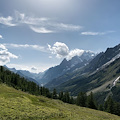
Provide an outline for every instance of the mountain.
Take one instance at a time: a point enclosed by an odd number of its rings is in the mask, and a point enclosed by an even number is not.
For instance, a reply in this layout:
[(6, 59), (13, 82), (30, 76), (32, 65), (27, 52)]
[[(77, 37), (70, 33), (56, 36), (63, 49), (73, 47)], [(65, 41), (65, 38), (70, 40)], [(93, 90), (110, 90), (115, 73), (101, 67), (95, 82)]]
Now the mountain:
[(29, 80), (30, 81), (32, 81), (36, 83), (37, 84), (41, 85), (42, 84), (40, 80), (44, 74), (44, 72), (37, 73), (33, 73), (26, 70), (17, 70), (14, 68), (9, 68), (5, 65), (4, 67), (15, 73), (19, 74), (20, 76), (25, 78)]
[(39, 83), (41, 86), (42, 82), (40, 80), (44, 74), (44, 72), (37, 73), (33, 73), (26, 70), (17, 70), (17, 74), (19, 74), (20, 76), (20, 74), (24, 76), (24, 77), (28, 77), (33, 79)]
[[(69, 91), (71, 94), (75, 96), (81, 91), (87, 92), (88, 94), (92, 91), (94, 93), (96, 93), (96, 97), (101, 101), (105, 100), (107, 96), (111, 94), (115, 100), (120, 101), (116, 96), (120, 96), (120, 83), (119, 85), (120, 79), (120, 44), (112, 48), (108, 48), (103, 54), (103, 52), (99, 54), (87, 65), (81, 69), (69, 74), (66, 74), (60, 77), (59, 77), (52, 81), (51, 82), (58, 91)], [(64, 83), (57, 85), (56, 81), (57, 79), (57, 82), (62, 80), (64, 79), (68, 79)], [(45, 86), (51, 87), (54, 87), (52, 85), (50, 86), (49, 84)], [(65, 77), (66, 76), (68, 77)]]
[(105, 52), (103, 52), (100, 53), (95, 57), (88, 63), (82, 67), (79, 67), (78, 63), (77, 65), (77, 69), (71, 72), (67, 73), (64, 74), (52, 80), (46, 84), (46, 87), (51, 88), (57, 87), (59, 85), (67, 81), (69, 82), (69, 80), (73, 81), (81, 78), (82, 77), (83, 79), (83, 76), (86, 76), (90, 74), (96, 72), (94, 71), (99, 70), (99, 68), (107, 64), (111, 61), (111, 63), (114, 59), (119, 58), (120, 50), (120, 44), (112, 48), (108, 48)]
[(61, 64), (54, 67), (49, 68), (46, 73), (45, 73), (41, 79), (44, 84), (46, 84), (54, 79), (59, 77), (60, 76), (61, 76), (66, 73), (70, 73), (71, 72), (76, 71), (76, 70), (81, 68), (88, 64), (95, 56), (95, 53), (88, 51), (84, 51), (82, 55), (80, 56), (75, 56), (70, 60), (65, 59), (60, 63)]
[(49, 68), (49, 69), (44, 72), (41, 72), (37, 74), (38, 73), (32, 73), (26, 70), (17, 70), (14, 68), (8, 68), (6, 65), (5, 67), (9, 69), (11, 71), (18, 74), (23, 77), (24, 77), (29, 80), (41, 85), (45, 85), (46, 84), (55, 78), (56, 78), (66, 73), (69, 73), (77, 70), (78, 69), (82, 68), (83, 67), (87, 64), (95, 57), (95, 53), (94, 53), (90, 51), (84, 51), (82, 55), (80, 56), (75, 56), (70, 60), (65, 59), (60, 63), (61, 64), (54, 67)]
[(58, 100), (49, 99), (45, 97), (41, 96), (30, 95), (30, 94), (15, 89), (4, 84), (0, 84), (0, 119), (3, 120), (44, 120), (42, 119), (49, 120), (89, 120), (120, 120), (120, 117), (109, 113), (91, 109), (87, 108), (80, 107), (75, 105), (68, 104)]
[(32, 81), (38, 85), (40, 84), (34, 79), (28, 76), (23, 74), (21, 71), (17, 71), (16, 74), (20, 75), (20, 76), (25, 78), (30, 81)]
[(105, 64), (111, 60), (115, 57), (120, 54), (120, 44), (118, 44), (118, 45), (112, 48), (107, 48), (107, 50), (103, 53), (104, 52), (101, 53), (92, 61), (90, 63), (85, 69), (85, 71), (93, 71), (99, 68), (103, 65)]

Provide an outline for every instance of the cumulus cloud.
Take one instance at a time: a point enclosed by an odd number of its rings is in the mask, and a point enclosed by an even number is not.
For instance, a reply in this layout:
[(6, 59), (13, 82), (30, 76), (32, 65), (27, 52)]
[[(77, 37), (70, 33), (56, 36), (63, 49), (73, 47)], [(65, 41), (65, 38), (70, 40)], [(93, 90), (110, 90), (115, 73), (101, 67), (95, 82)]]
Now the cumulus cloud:
[(55, 54), (57, 58), (67, 58), (65, 59), (70, 60), (72, 57), (77, 56), (81, 56), (84, 52), (84, 50), (79, 49), (69, 50), (68, 46), (64, 43), (58, 42), (56, 42), (53, 46), (49, 45), (48, 46), (48, 47), (52, 54)]
[(0, 35), (0, 39), (3, 39), (2, 35)]
[(55, 54), (57, 58), (61, 58), (67, 56), (69, 53), (69, 48), (68, 47), (65, 43), (57, 42), (53, 45), (53, 47), (50, 45), (48, 45), (49, 49), (52, 53), (53, 54)]
[(116, 31), (107, 31), (105, 32), (81, 32), (82, 35), (93, 35), (91, 36), (99, 35), (103, 35), (114, 32)]
[(45, 47), (39, 45), (35, 45), (23, 44), (25, 45), (21, 44), (7, 44), (9, 43), (3, 45), (6, 46), (8, 48), (29, 48), (40, 51), (45, 52), (46, 52)]
[(14, 24), (13, 22), (14, 22), (12, 17), (10, 16), (6, 17), (7, 18), (3, 17), (0, 17), (0, 23), (8, 26), (16, 26), (15, 22)]
[(16, 59), (19, 57), (9, 52), (7, 48), (2, 44), (0, 44), (0, 65), (4, 65), (9, 62), (10, 62), (10, 60), (11, 58)]
[(71, 50), (66, 58), (68, 59), (66, 60), (70, 60), (72, 57), (77, 56), (81, 56), (84, 52), (84, 50), (78, 49), (73, 49), (75, 50)]

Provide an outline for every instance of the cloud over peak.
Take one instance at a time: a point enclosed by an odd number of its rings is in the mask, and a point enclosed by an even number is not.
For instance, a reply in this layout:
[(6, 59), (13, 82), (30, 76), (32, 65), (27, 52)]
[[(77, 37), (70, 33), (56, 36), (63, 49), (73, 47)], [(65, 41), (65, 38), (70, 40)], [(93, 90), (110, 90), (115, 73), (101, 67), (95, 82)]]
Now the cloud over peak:
[(51, 52), (51, 54), (57, 55), (55, 56), (58, 58), (67, 58), (65, 59), (70, 60), (72, 57), (77, 56), (81, 56), (84, 52), (84, 50), (78, 49), (69, 50), (68, 46), (64, 43), (60, 42), (56, 42), (53, 46), (49, 45), (48, 46), (48, 47)]
[(69, 48), (68, 47), (65, 43), (57, 42), (53, 45), (53, 47), (50, 45), (48, 45), (48, 47), (52, 54), (55, 54), (57, 58), (61, 58), (67, 56), (69, 53)]
[(79, 49), (76, 49), (69, 51), (69, 53), (67, 57), (66, 56), (67, 60), (70, 60), (72, 57), (77, 56), (81, 56), (84, 52), (84, 50)]

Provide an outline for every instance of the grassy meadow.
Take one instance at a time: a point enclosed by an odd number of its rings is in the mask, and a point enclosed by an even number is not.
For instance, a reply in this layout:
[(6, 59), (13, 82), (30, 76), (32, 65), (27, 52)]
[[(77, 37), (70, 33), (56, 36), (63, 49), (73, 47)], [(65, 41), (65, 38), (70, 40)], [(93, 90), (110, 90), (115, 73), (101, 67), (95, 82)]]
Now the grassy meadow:
[(15, 89), (4, 84), (0, 84), (0, 120), (120, 120), (120, 117), (115, 115), (110, 114), (108, 113), (90, 109), (82, 107), (79, 107), (75, 105), (72, 105), (64, 103), (62, 101), (50, 99), (47, 98), (42, 96), (36, 96), (25, 93), (19, 90), (15, 90)]

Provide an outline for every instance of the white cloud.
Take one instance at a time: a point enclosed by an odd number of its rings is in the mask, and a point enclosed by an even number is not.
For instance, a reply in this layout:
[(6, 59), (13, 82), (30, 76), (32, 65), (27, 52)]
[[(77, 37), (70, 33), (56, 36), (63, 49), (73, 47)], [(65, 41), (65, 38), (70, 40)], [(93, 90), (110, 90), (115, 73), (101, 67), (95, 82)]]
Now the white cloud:
[(36, 67), (32, 67), (31, 70), (36, 71), (38, 69)]
[(15, 22), (14, 24), (13, 22), (13, 18), (10, 16), (6, 17), (7, 18), (3, 17), (0, 17), (0, 23), (8, 26), (16, 26)]
[(56, 42), (53, 46), (52, 48), (51, 45), (48, 45), (49, 49), (52, 53), (53, 54), (55, 54), (57, 58), (61, 58), (67, 56), (69, 54), (69, 50), (68, 46), (64, 43), (58, 42)]
[(54, 33), (64, 31), (77, 31), (81, 29), (82, 27), (82, 26), (70, 24), (60, 23), (62, 22), (56, 22), (56, 19), (41, 17), (40, 18), (38, 17), (32, 16), (28, 16), (24, 13), (21, 13), (17, 11), (15, 11), (15, 15), (14, 17), (10, 16), (6, 17), (7, 18), (3, 17), (0, 17), (0, 23), (8, 26), (20, 26), (22, 23), (22, 25), (26, 25), (32, 30), (37, 33)]
[(48, 52), (47, 51), (45, 48), (45, 47), (39, 45), (35, 45), (23, 44), (25, 45), (21, 44), (7, 44), (9, 43), (3, 45), (6, 46), (8, 48), (32, 48), (32, 49), (44, 52)]
[(3, 39), (2, 35), (0, 35), (0, 39)]
[(8, 62), (7, 67), (12, 68), (14, 68), (18, 70), (27, 70), (31, 72), (38, 73), (39, 72), (37, 67), (29, 65), (19, 64), (13, 64), (9, 63)]
[(21, 13), (17, 11), (15, 11), (15, 18), (18, 23), (28, 24), (29, 25), (42, 25), (43, 23), (43, 22), (48, 20), (48, 18), (41, 17), (43, 18), (31, 17), (27, 16), (23, 13)]
[(84, 52), (84, 50), (79, 49), (69, 50), (68, 46), (64, 43), (58, 42), (56, 42), (53, 46), (53, 47), (50, 45), (48, 45), (48, 47), (52, 54), (55, 54), (57, 58), (67, 58), (65, 59), (70, 60), (72, 57), (77, 56), (81, 56)]
[(11, 58), (16, 59), (19, 57), (9, 52), (7, 48), (2, 44), (0, 44), (0, 65), (4, 65), (9, 62), (10, 62), (10, 60)]
[(91, 36), (99, 35), (103, 35), (114, 32), (116, 31), (107, 31), (105, 32), (81, 32), (82, 35), (93, 35)]
[(78, 49), (73, 49), (75, 50), (71, 50), (66, 58), (68, 59), (66, 60), (70, 60), (72, 57), (77, 56), (81, 56), (84, 52), (84, 50)]
[(58, 23), (57, 24), (53, 24), (53, 26), (58, 27), (58, 29), (70, 31), (76, 31), (82, 29), (84, 27), (75, 25), (70, 24)]
[(41, 27), (40, 28), (31, 26), (30, 28), (35, 32), (38, 33), (53, 33), (55, 31), (49, 30), (45, 29), (47, 28)]
[(37, 68), (33, 66), (31, 69), (31, 72), (37, 72)]

